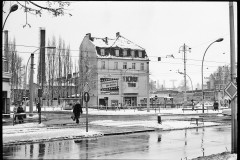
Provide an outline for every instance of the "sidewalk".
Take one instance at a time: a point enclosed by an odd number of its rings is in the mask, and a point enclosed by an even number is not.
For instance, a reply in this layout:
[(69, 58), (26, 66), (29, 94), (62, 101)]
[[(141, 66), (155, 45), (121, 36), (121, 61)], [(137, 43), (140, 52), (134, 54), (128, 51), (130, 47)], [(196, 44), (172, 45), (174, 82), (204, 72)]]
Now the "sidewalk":
[[(180, 129), (202, 127), (222, 125), (220, 123), (208, 122), (200, 123), (200, 121), (198, 125), (195, 123), (190, 124), (190, 121), (186, 121), (182, 120), (181, 121), (175, 120), (162, 121), (162, 124), (158, 124), (157, 119), (158, 112), (154, 110), (150, 110), (150, 112), (145, 111), (132, 110), (134, 109), (116, 111), (108, 110), (109, 111), (104, 110), (88, 109), (88, 114), (91, 115), (141, 115), (145, 116), (152, 115), (156, 115), (156, 120), (136, 120), (133, 118), (129, 120), (124, 121), (120, 121), (116, 119), (106, 120), (95, 120), (88, 123), (88, 133), (86, 130), (86, 123), (84, 122), (77, 124), (68, 117), (68, 113), (63, 119), (56, 119), (46, 120), (46, 117), (42, 115), (42, 122), (40, 125), (38, 122), (39, 115), (36, 113), (30, 118), (27, 113), (27, 119), (25, 123), (21, 124), (17, 124), (13, 126), (11, 122), (8, 126), (3, 126), (3, 144), (6, 145), (15, 144), (32, 143), (42, 141), (50, 141), (64, 139), (76, 139), (90, 137), (96, 137), (101, 136), (133, 133), (151, 131), (160, 131)], [(184, 114), (181, 109), (166, 109), (164, 110), (160, 110), (160, 115), (188, 114), (198, 118), (201, 113), (198, 111), (184, 111)], [(221, 114), (221, 111), (210, 111), (204, 114)], [(58, 110), (58, 112), (73, 112), (70, 110), (66, 111)], [(86, 114), (85, 108), (83, 113)]]

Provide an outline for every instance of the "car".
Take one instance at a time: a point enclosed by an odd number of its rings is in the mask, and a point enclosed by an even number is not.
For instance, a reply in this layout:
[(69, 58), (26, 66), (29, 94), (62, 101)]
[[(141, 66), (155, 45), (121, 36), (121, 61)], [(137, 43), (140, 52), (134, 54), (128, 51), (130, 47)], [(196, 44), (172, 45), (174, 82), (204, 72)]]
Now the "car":
[(226, 108), (228, 109), (223, 109), (222, 111), (222, 115), (227, 116), (231, 116), (231, 108)]

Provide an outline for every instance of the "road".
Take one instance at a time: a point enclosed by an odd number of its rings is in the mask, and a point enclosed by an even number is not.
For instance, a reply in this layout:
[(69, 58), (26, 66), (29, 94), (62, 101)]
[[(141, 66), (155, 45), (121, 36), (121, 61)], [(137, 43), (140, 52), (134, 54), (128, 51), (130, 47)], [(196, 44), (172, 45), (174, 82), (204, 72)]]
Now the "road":
[(41, 158), (48, 159), (162, 159), (166, 160), (175, 159), (189, 159), (201, 156), (206, 156), (231, 150), (231, 125), (225, 125), (223, 126), (211, 127), (188, 129), (184, 130), (149, 132), (132, 134), (98, 137), (98, 138), (82, 140), (69, 140), (50, 142), (3, 147), (3, 158), (6, 159), (30, 159), (28, 158), (37, 159)]
[[(198, 116), (203, 117), (204, 121), (215, 122), (220, 122), (226, 124), (231, 124), (231, 117), (229, 116), (219, 116), (217, 115), (221, 115), (221, 113), (217, 114), (201, 114), (197, 115), (193, 114), (192, 115), (188, 114), (184, 115), (162, 115), (161, 118), (163, 121), (166, 120), (190, 120), (191, 117)], [(156, 120), (157, 122), (157, 116), (155, 115), (88, 115), (88, 120), (89, 122), (99, 120), (113, 120), (117, 121), (140, 120)], [(61, 120), (64, 119), (70, 119), (71, 113), (67, 112), (60, 112), (54, 111), (56, 112), (42, 112), (42, 115), (46, 117), (47, 117), (48, 120), (56, 120), (56, 122), (59, 118)], [(84, 115), (81, 115), (80, 122), (86, 122), (86, 114), (82, 114)], [(3, 123), (3, 125), (12, 125), (12, 119), (9, 119), (7, 123)], [(34, 122), (34, 121), (38, 122), (38, 119), (32, 120), (34, 119), (29, 119), (28, 121), (27, 119), (24, 121), (28, 122), (29, 121)]]

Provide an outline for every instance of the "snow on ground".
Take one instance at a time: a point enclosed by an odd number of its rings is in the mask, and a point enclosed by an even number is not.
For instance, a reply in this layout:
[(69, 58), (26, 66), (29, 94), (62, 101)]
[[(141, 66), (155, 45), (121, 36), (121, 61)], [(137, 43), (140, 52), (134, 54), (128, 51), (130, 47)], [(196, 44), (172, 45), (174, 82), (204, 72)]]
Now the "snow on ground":
[(229, 152), (222, 152), (224, 153), (215, 154), (208, 156), (204, 156), (191, 159), (192, 160), (237, 160), (237, 154), (232, 154)]
[[(194, 111), (190, 110), (184, 110), (184, 113), (182, 109), (183, 108), (174, 108), (160, 109), (160, 113), (158, 107), (156, 110), (151, 108), (149, 112), (148, 113), (146, 107), (145, 109), (141, 111), (136, 109), (126, 109), (114, 110), (110, 109), (106, 110), (102, 109), (101, 110), (89, 108), (88, 110), (88, 114), (93, 115), (144, 115), (167, 114), (201, 114), (202, 112), (202, 110), (198, 110)], [(47, 107), (49, 106), (43, 106), (42, 109), (42, 111), (57, 111), (68, 112), (72, 112), (72, 110), (64, 110), (59, 106), (54, 106)], [(222, 110), (212, 111), (214, 110), (205, 110), (204, 113), (215, 113), (222, 114)], [(26, 112), (29, 112), (29, 108), (30, 107), (26, 106)], [(86, 114), (86, 108), (83, 108), (83, 113)], [(9, 111), (13, 111), (13, 106), (11, 106)], [(36, 107), (34, 105), (33, 107), (33, 111), (36, 111)]]
[[(162, 121), (162, 124), (158, 124), (157, 121), (122, 121), (104, 120), (97, 120), (99, 121), (94, 121), (90, 122), (90, 124), (95, 125), (109, 126), (120, 127), (140, 126), (145, 127), (163, 129), (161, 130), (166, 130), (181, 129), (197, 127), (202, 127), (203, 125), (203, 123), (199, 122), (198, 126), (197, 126), (195, 122), (194, 122), (190, 124), (190, 121)], [(219, 123), (209, 122), (204, 122), (204, 126), (211, 126), (220, 125)]]
[[(3, 142), (6, 143), (16, 143), (20, 141), (22, 142), (31, 141), (45, 141), (61, 139), (73, 139), (91, 137), (95, 137), (102, 136), (103, 134), (97, 131), (88, 131), (87, 133), (85, 128), (58, 128), (49, 128), (43, 127), (42, 128), (43, 124), (39, 124), (39, 125), (35, 123), (36, 124), (30, 124), (23, 126), (23, 124), (16, 125), (17, 128), (12, 128), (15, 126), (3, 126)], [(38, 127), (41, 126), (40, 128)]]

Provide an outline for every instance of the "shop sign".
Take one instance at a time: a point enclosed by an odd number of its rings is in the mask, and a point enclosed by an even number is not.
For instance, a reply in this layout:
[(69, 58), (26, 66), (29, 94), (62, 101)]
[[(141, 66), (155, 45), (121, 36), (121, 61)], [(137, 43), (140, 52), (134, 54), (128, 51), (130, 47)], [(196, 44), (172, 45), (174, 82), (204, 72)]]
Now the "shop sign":
[(119, 87), (118, 80), (120, 79), (116, 78), (100, 78), (101, 87), (100, 90), (101, 94), (119, 95), (117, 94), (119, 94)]

